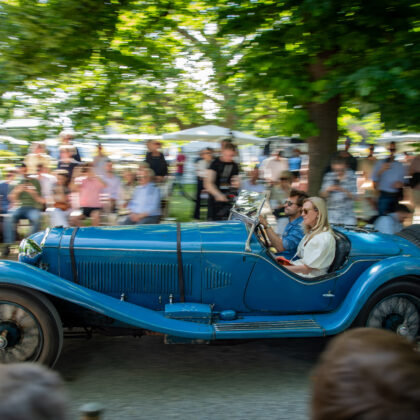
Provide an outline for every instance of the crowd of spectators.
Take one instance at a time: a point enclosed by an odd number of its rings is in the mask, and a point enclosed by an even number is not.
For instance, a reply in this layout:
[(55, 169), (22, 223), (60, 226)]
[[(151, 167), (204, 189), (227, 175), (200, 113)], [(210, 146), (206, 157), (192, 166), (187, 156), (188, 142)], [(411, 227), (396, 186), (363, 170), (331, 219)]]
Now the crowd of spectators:
[[(327, 205), (329, 223), (354, 226), (360, 224), (373, 226), (381, 232), (393, 234), (401, 230), (404, 222), (408, 222), (413, 215), (413, 207), (419, 210), (420, 184), (419, 174), (420, 168), (420, 157), (406, 154), (403, 162), (396, 160), (396, 142), (389, 143), (389, 154), (383, 159), (377, 159), (374, 153), (375, 149), (374, 145), (369, 145), (369, 154), (365, 157), (355, 158), (349, 151), (350, 142), (346, 142), (345, 148), (333, 154), (323, 176), (320, 193)], [(285, 202), (289, 199), (292, 189), (307, 192), (308, 185), (307, 170), (304, 166), (305, 158), (298, 149), (294, 149), (289, 157), (285, 157), (282, 151), (276, 151), (257, 166), (250, 169), (245, 177), (238, 175), (242, 172), (236, 164), (235, 148), (226, 150), (226, 144), (222, 143), (220, 156), (212, 159), (208, 156), (212, 151), (203, 150), (201, 158), (197, 163), (197, 193), (202, 197), (204, 192), (208, 192), (208, 220), (220, 220), (226, 218), (228, 205), (235, 190), (242, 189), (253, 191), (264, 191), (268, 194), (270, 206), (276, 219), (276, 233), (280, 236), (290, 221), (285, 208)], [(193, 217), (198, 218), (197, 204)], [(207, 167), (207, 172), (203, 175), (203, 164)]]
[[(170, 176), (170, 166), (161, 150), (161, 143), (157, 140), (150, 140), (147, 144), (148, 151), (143, 161), (118, 173), (99, 143), (93, 162), (82, 162), (78, 150), (72, 143), (72, 132), (62, 132), (59, 150), (59, 161), (55, 161), (49, 156), (42, 142), (34, 142), (29, 153), (18, 167), (6, 168), (3, 173), (3, 180), (0, 184), (0, 199), (4, 248), (3, 255), (9, 252), (9, 245), (16, 241), (16, 226), (21, 219), (29, 220), (32, 232), (39, 230), (42, 222), (51, 226), (79, 226), (86, 223), (95, 226), (102, 224), (136, 224), (157, 223), (167, 215), (168, 196), (177, 186), (181, 194), (186, 196), (183, 186), (185, 169), (189, 156), (180, 148), (174, 163), (174, 176)], [(413, 209), (403, 201), (411, 201), (414, 207), (420, 207), (420, 157), (406, 154), (404, 163), (396, 160), (396, 143), (389, 144), (389, 155), (384, 159), (378, 160), (371, 144), (368, 156), (357, 159), (349, 153), (349, 142), (344, 149), (332, 155), (322, 181), (320, 195), (325, 199), (330, 223), (353, 225), (363, 222), (373, 224), (376, 229), (385, 233), (397, 233), (412, 215)], [(240, 189), (268, 193), (269, 203), (276, 221), (276, 233), (281, 236), (290, 221), (290, 211), (284, 203), (290, 199), (292, 190), (306, 192), (308, 184), (307, 173), (307, 159), (297, 147), (286, 157), (282, 151), (276, 151), (256, 165), (246, 169), (240, 167), (238, 149), (232, 141), (226, 140), (221, 143), (219, 150), (208, 148), (202, 150), (195, 162), (196, 188), (195, 197), (189, 196), (195, 203), (192, 218), (196, 220), (225, 220)]]

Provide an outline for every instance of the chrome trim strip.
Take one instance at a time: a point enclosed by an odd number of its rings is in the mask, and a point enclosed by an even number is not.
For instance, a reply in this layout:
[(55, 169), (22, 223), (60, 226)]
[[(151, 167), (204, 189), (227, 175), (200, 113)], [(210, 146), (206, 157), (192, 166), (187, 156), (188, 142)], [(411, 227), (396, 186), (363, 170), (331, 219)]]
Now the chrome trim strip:
[(213, 326), (216, 332), (231, 331), (245, 331), (272, 330), (299, 329), (306, 329), (310, 328), (317, 329), (323, 329), (315, 320), (308, 319), (304, 320), (292, 320), (276, 321), (272, 321), (240, 322), (215, 323)]

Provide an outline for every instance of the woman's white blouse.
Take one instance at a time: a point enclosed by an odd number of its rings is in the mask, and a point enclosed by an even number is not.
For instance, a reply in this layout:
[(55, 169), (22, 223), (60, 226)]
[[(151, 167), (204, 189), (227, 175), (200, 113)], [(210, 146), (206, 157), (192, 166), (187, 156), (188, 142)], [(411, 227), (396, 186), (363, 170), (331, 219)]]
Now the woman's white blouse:
[(327, 231), (319, 233), (314, 236), (306, 243), (308, 235), (305, 235), (299, 244), (296, 254), (294, 258), (298, 257), (298, 259), (291, 261), (292, 264), (297, 265), (305, 265), (313, 269), (310, 273), (306, 274), (298, 273), (304, 277), (316, 277), (327, 273), (328, 268), (333, 262), (335, 255), (336, 242), (334, 236), (331, 232)]

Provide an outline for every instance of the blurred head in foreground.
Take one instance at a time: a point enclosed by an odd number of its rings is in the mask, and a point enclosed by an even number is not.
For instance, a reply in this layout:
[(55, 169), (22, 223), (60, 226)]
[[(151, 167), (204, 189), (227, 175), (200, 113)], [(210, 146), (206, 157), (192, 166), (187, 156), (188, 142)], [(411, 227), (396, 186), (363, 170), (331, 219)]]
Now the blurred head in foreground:
[(409, 420), (420, 419), (420, 356), (408, 341), (392, 332), (371, 328), (360, 328), (350, 330), (333, 339), (324, 352), (313, 374), (312, 420)]
[(0, 365), (0, 419), (5, 420), (62, 420), (66, 419), (67, 401), (63, 383), (58, 374), (40, 365), (29, 363)]

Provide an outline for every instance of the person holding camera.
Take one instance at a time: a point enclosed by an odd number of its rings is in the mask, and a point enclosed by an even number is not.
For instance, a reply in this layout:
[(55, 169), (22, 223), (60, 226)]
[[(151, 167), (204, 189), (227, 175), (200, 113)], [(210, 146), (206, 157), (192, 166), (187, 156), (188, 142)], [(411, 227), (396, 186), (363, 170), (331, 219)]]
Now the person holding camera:
[(402, 195), (402, 191), (404, 184), (404, 179), (406, 174), (406, 170), (403, 164), (395, 160), (396, 144), (395, 142), (391, 142), (389, 146), (390, 155), (387, 159), (379, 161), (375, 166), (372, 175), (372, 179), (375, 189), (379, 191), (378, 206), (378, 211), (380, 216), (394, 212), (397, 205)]
[[(40, 230), (41, 212), (45, 204), (45, 200), (42, 196), (40, 183), (37, 179), (28, 176), (27, 167), (23, 162), (19, 168), (20, 178), (16, 185), (9, 192), (8, 198), (15, 208), (11, 212), (11, 216), (5, 220), (4, 231), (4, 238), (7, 245), (15, 243), (16, 231), (16, 223), (22, 219), (28, 219), (32, 225), (31, 233), (34, 233)], [(7, 255), (9, 251), (8, 245), (6, 247), (2, 255)]]
[(108, 184), (96, 173), (92, 163), (88, 163), (81, 167), (79, 165), (74, 172), (74, 178), (70, 184), (70, 189), (74, 192), (78, 192), (81, 214), (72, 218), (72, 224), (80, 227), (81, 219), (90, 218), (92, 226), (99, 226), (102, 207), (101, 195)]
[(331, 171), (325, 174), (323, 180), (320, 195), (326, 200), (329, 218), (329, 222), (335, 224), (356, 225), (357, 222), (354, 210), (354, 202), (357, 198), (357, 179), (355, 173), (347, 167), (346, 160), (338, 155), (331, 161)]

